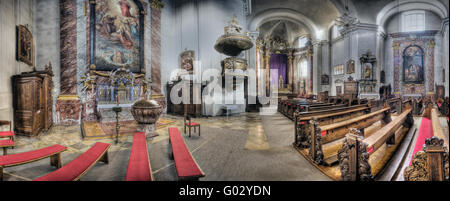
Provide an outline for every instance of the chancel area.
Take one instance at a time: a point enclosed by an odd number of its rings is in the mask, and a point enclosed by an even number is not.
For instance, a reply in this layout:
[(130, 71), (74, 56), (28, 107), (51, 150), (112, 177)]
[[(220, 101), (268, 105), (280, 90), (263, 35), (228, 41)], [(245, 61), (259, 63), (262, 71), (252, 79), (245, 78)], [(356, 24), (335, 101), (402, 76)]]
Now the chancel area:
[(449, 181), (449, 0), (137, 0), (0, 0), (0, 129), (0, 181), (6, 181), (240, 181)]

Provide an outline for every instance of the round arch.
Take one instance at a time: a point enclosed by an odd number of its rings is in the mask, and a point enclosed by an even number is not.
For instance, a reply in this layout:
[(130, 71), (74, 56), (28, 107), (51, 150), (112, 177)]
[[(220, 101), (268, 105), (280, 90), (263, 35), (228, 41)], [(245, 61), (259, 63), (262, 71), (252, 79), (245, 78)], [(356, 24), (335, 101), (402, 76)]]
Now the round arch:
[(445, 5), (438, 1), (420, 0), (398, 0), (388, 4), (379, 12), (377, 16), (376, 23), (380, 28), (383, 33), (385, 24), (389, 18), (398, 13), (414, 10), (427, 10), (432, 12), (436, 14), (443, 19), (448, 18), (448, 11)]

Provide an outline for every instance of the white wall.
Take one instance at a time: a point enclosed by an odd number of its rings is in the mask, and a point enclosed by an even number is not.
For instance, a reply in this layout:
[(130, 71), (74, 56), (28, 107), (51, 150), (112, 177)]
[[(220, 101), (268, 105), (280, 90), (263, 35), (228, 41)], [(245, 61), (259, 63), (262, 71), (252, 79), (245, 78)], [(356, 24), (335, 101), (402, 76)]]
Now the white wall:
[(28, 25), (28, 27), (34, 36), (36, 32), (33, 28), (33, 0), (1, 0), (0, 3), (0, 73), (0, 97), (2, 97), (2, 101), (0, 101), (0, 120), (13, 120), (12, 91), (11, 76), (32, 70), (32, 68), (26, 64), (16, 60), (16, 25)]
[[(220, 62), (227, 57), (218, 53), (214, 48), (215, 42), (220, 36), (224, 34), (224, 28), (232, 19), (235, 14), (239, 22), (245, 29), (246, 20), (243, 9), (243, 1), (239, 0), (229, 0), (225, 1), (215, 0), (188, 0), (172, 1), (164, 0), (165, 6), (163, 10), (162, 23), (162, 78), (161, 76), (163, 90), (166, 97), (166, 85), (169, 80), (171, 72), (179, 68), (179, 54), (185, 50), (194, 50), (196, 59), (201, 63), (203, 72), (208, 69), (216, 69), (221, 71), (221, 67)], [(217, 106), (213, 108), (207, 115), (216, 115), (220, 112)]]

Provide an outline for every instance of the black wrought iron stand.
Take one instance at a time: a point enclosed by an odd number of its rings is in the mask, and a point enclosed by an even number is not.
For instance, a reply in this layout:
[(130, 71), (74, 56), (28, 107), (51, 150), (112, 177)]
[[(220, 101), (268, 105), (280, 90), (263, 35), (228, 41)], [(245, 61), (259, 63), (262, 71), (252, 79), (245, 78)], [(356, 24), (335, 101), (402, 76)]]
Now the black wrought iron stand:
[(118, 144), (119, 138), (118, 140), (119, 136), (120, 125), (119, 120), (119, 113), (122, 112), (122, 108), (120, 107), (114, 107), (111, 109), (115, 112), (116, 116), (116, 142), (114, 143)]

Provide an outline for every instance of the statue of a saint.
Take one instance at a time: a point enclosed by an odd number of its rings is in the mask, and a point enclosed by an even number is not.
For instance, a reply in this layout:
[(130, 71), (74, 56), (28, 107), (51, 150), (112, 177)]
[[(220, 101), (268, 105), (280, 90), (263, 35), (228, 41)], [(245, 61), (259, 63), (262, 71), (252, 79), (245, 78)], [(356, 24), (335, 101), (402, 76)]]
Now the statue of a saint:
[(280, 75), (279, 82), (279, 89), (282, 89), (283, 87), (284, 80), (283, 79), (282, 75)]

